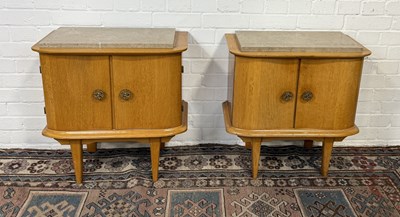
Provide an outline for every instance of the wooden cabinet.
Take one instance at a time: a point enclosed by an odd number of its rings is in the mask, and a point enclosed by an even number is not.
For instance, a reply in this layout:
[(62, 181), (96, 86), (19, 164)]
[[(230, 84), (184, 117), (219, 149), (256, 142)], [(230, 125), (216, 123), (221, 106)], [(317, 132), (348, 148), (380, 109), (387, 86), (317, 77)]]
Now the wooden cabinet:
[(82, 183), (82, 145), (86, 144), (89, 151), (96, 151), (96, 142), (109, 141), (137, 141), (151, 144), (152, 177), (155, 182), (158, 177), (158, 161), (160, 148), (175, 135), (187, 130), (187, 103), (182, 101), (181, 85), (182, 79), (182, 52), (187, 49), (187, 32), (176, 32), (172, 29), (78, 28), (61, 28), (54, 31), (31, 48), (39, 53), (45, 100), (47, 125), (42, 134), (55, 139), (62, 143), (71, 145), (76, 178), (77, 183)]
[(231, 55), (231, 65), (228, 100), (223, 105), (226, 129), (230, 133), (237, 135), (245, 141), (248, 148), (252, 148), (253, 166), (253, 178), (257, 176), (261, 142), (277, 139), (294, 139), (305, 140), (305, 146), (312, 147), (312, 140), (323, 141), (322, 175), (327, 175), (329, 163), (333, 142), (342, 140), (346, 137), (357, 133), (358, 129), (354, 123), (363, 62), (363, 58), (371, 53), (368, 50), (349, 37), (341, 33), (319, 32), (254, 32), (248, 31), (235, 34), (227, 34), (226, 37)]

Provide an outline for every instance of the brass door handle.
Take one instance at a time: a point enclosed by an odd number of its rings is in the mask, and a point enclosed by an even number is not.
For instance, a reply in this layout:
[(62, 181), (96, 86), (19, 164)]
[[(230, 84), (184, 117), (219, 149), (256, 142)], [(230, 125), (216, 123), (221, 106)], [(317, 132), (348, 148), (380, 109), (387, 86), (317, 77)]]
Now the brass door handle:
[(281, 96), (282, 97), (280, 97), (282, 101), (288, 102), (288, 101), (292, 100), (293, 96), (293, 93), (289, 91), (285, 91)]
[(121, 99), (127, 101), (131, 99), (133, 95), (133, 94), (130, 90), (126, 89), (124, 89), (120, 91), (119, 96)]
[(310, 91), (305, 91), (301, 96), (302, 99), (307, 102), (311, 100), (312, 100), (313, 96), (313, 93)]
[(100, 89), (97, 89), (93, 91), (92, 96), (94, 99), (101, 101), (105, 98), (105, 94), (106, 95), (104, 91)]

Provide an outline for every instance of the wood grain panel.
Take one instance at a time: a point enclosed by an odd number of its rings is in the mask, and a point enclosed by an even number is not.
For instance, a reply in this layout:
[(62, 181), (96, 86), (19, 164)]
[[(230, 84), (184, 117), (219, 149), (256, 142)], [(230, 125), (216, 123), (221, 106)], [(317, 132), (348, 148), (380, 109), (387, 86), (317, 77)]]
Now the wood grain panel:
[[(46, 108), (47, 128), (54, 130), (99, 130), (112, 129), (111, 101), (110, 88), (109, 56), (77, 56), (51, 55), (41, 54), (40, 57)], [(97, 89), (102, 89), (105, 93), (105, 98), (101, 101), (97, 100), (92, 97), (92, 92)]]
[[(74, 140), (79, 139), (90, 140), (113, 141), (131, 141), (131, 139), (137, 140), (137, 139), (161, 137), (164, 138), (171, 138), (175, 135), (185, 132), (187, 129), (188, 103), (182, 100), (183, 107), (181, 124), (178, 126), (170, 128), (158, 129), (134, 129), (112, 130), (96, 130), (74, 131), (57, 131), (46, 128), (42, 131), (42, 135), (52, 138), (54, 138), (60, 141), (63, 140)], [(167, 141), (163, 140), (165, 142), (169, 142)]]
[[(128, 56), (112, 56), (112, 69), (113, 91), (114, 100), (113, 104), (114, 108), (114, 117), (115, 129), (158, 129), (175, 127), (181, 125), (181, 54), (173, 54), (169, 55)], [(132, 100), (124, 101), (119, 97), (120, 91), (124, 89), (129, 89), (133, 94)]]
[(259, 137), (263, 138), (263, 141), (269, 141), (274, 139), (285, 140), (311, 140), (318, 141), (325, 137), (331, 138), (335, 138), (335, 141), (341, 141), (348, 136), (358, 134), (359, 130), (357, 126), (353, 126), (347, 129), (340, 129), (336, 130), (328, 129), (297, 128), (285, 129), (267, 129), (253, 130), (243, 129), (232, 126), (232, 119), (229, 112), (231, 106), (227, 100), (223, 105), (224, 122), (226, 127), (226, 131), (231, 134), (238, 135), (244, 142), (246, 138), (252, 138)]
[[(297, 128), (332, 129), (330, 130), (342, 129), (346, 129), (354, 126), (355, 115), (361, 76), (363, 58), (356, 59), (325, 59), (321, 60), (315, 59), (302, 59), (300, 66), (299, 82), (296, 118), (295, 127)], [(307, 102), (301, 99), (301, 94), (310, 90), (313, 94), (313, 98)]]
[[(235, 62), (234, 87), (232, 109), (233, 126), (244, 129), (272, 129), (293, 128), (296, 92), (298, 72), (298, 59), (278, 59), (256, 58), (236, 57)], [(286, 91), (290, 91), (293, 95), (292, 99), (287, 102), (281, 100), (281, 95)]]

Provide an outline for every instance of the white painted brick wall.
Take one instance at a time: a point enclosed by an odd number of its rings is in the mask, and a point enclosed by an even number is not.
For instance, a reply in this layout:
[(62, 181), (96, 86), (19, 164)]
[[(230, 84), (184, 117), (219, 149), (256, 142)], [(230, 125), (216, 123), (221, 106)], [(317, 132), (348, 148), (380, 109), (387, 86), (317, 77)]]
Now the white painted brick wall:
[(389, 1), (388, 3), (387, 1), (386, 8), (386, 13), (389, 15), (400, 15), (400, 2), (398, 1)]
[(324, 15), (329, 14), (333, 14), (335, 11), (335, 6), (336, 2), (334, 1), (313, 1), (312, 6), (312, 13), (317, 14), (322, 14)]
[(243, 0), (241, 4), (241, 12), (244, 13), (257, 13), (255, 14), (262, 13), (264, 10), (264, 0)]
[(168, 3), (168, 11), (175, 12), (190, 12), (191, 10), (191, 0), (169, 0)]
[[(179, 30), (190, 31), (190, 42), (188, 50), (184, 53), (183, 98), (189, 102), (189, 128), (186, 133), (176, 136), (171, 143), (175, 145), (204, 143), (209, 142), (238, 143), (238, 138), (225, 132), (222, 113), (221, 104), (227, 97), (228, 52), (224, 35), (239, 29), (266, 30), (303, 30), (342, 31), (350, 35), (373, 51), (373, 55), (367, 58), (364, 65), (356, 122), (360, 128), (360, 133), (345, 140), (342, 144), (360, 146), (380, 145), (378, 146), (400, 145), (400, 0), (228, 0), (34, 0), (0, 0), (0, 148), (15, 147), (48, 148), (60, 148), (53, 140), (42, 136), (41, 131), (45, 124), (43, 96), (38, 57), (30, 48), (37, 41), (53, 30), (61, 26), (151, 27), (175, 27)], [(280, 142), (276, 144), (292, 144), (292, 142)]]
[(362, 11), (360, 12), (364, 15), (383, 15), (385, 11), (385, 2), (383, 1), (365, 1), (367, 2), (363, 2)]
[(360, 7), (361, 9), (360, 2), (362, 2), (357, 0), (355, 1), (338, 1), (338, 14), (345, 15), (350, 15), (354, 14), (355, 15), (360, 13)]
[[(141, 3), (140, 5), (140, 0), (118, 0), (118, 4), (114, 4), (114, 10), (117, 11), (139, 11), (140, 9)], [(110, 2), (112, 2), (111, 0)]]
[(312, 0), (292, 0), (290, 1), (289, 10), (289, 14), (307, 14), (311, 13)]
[(153, 26), (158, 27), (169, 27), (173, 25), (177, 28), (183, 27), (192, 28), (197, 28), (201, 27), (201, 14), (194, 14), (196, 13), (191, 14), (175, 13), (164, 12), (162, 13), (154, 13), (153, 16)]
[(265, 12), (268, 14), (286, 14), (288, 11), (288, 3), (287, 1), (277, 0), (267, 0), (265, 4)]
[(216, 0), (200, 0), (202, 1), (196, 0), (192, 0), (191, 2), (192, 8), (192, 12), (208, 12), (210, 13), (217, 12), (217, 4)]
[(240, 9), (240, 1), (238, 0), (217, 0), (217, 7), (218, 11), (223, 12), (238, 12)]

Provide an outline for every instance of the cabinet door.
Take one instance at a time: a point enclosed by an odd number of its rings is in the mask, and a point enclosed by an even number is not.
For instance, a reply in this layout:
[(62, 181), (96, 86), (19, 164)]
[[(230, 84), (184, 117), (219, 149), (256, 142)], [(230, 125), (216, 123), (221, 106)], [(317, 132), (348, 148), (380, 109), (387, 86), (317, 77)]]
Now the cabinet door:
[(256, 58), (236, 57), (235, 63), (234, 86), (232, 110), (233, 126), (244, 129), (286, 129), (294, 127), (294, 117), (298, 70), (298, 59), (276, 59)]
[[(299, 81), (297, 106), (296, 115), (296, 128), (332, 129), (345, 129), (354, 126), (354, 121), (360, 82), (362, 66), (362, 59), (302, 59), (300, 65)], [(308, 91), (312, 94), (301, 96)]]
[[(47, 127), (54, 130), (89, 130), (112, 129), (111, 110), (110, 79), (109, 66), (109, 56), (79, 56), (47, 55), (41, 54), (40, 56), (46, 109)], [(104, 93), (104, 98), (100, 100), (93, 97), (94, 90), (102, 90)]]
[[(114, 120), (115, 129), (158, 129), (175, 127), (181, 125), (181, 54), (172, 54), (168, 55), (127, 56), (112, 56), (112, 65)], [(126, 93), (131, 93), (130, 97)]]

